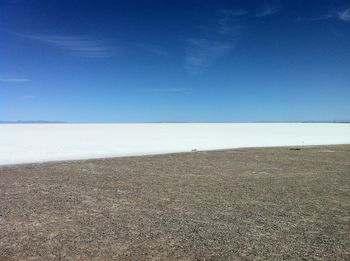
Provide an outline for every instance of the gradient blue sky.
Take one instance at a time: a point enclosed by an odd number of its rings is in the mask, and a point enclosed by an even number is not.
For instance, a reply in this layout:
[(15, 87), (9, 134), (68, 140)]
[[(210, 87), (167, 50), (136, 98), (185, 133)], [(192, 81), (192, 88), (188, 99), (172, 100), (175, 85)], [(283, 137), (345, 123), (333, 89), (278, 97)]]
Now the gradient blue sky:
[(57, 120), (81, 122), (132, 122), (165, 121), (223, 122), (238, 121), (299, 121), (350, 120), (350, 1), (339, 0), (247, 1), (211, 1), (169, 0), (157, 1), (127, 0), (123, 1), (25, 0), (0, 0), (0, 120)]

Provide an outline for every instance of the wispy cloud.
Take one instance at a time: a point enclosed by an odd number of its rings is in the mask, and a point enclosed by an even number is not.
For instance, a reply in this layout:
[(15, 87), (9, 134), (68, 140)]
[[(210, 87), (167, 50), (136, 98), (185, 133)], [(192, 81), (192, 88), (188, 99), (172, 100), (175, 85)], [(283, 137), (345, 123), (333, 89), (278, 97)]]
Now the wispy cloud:
[(0, 77), (0, 82), (15, 83), (21, 83), (28, 82), (31, 80), (26, 78), (9, 77)]
[(23, 95), (18, 97), (20, 100), (28, 100), (33, 99), (36, 97), (32, 95)]
[(139, 44), (138, 47), (144, 51), (149, 53), (157, 55), (161, 55), (162, 56), (168, 54), (160, 47), (155, 45), (147, 44)]
[(341, 20), (346, 22), (350, 22), (350, 8), (340, 11), (336, 12), (338, 18)]
[(242, 26), (238, 24), (236, 19), (241, 16), (248, 14), (248, 12), (244, 9), (240, 9), (238, 10), (221, 10), (221, 16), (218, 22), (219, 25), (218, 30), (219, 33), (224, 35), (228, 35), (235, 36), (239, 34), (242, 27)]
[(301, 17), (296, 17), (293, 21), (293, 22), (298, 23), (303, 21), (304, 19)]
[(218, 41), (209, 40), (207, 39), (193, 38), (188, 40), (188, 45), (189, 43), (185, 64), (185, 68), (189, 74), (197, 74), (201, 73), (207, 69), (213, 62), (229, 53), (234, 47), (234, 44), (230, 42)]
[(311, 18), (312, 21), (326, 20), (331, 19), (338, 19), (342, 21), (349, 22), (350, 22), (350, 8), (349, 8), (338, 11), (334, 11), (334, 10), (326, 14)]
[(279, 11), (279, 8), (276, 6), (270, 4), (266, 4), (256, 12), (256, 17), (263, 17), (275, 14), (276, 13)]
[(172, 93), (188, 93), (192, 91), (192, 88), (185, 88), (177, 87), (179, 88), (174, 87), (172, 88), (141, 88), (138, 90), (149, 92)]
[(334, 15), (330, 13), (330, 14), (321, 15), (316, 17), (311, 18), (312, 22), (313, 21), (325, 20), (330, 19), (334, 17)]
[(23, 37), (46, 44), (53, 47), (62, 49), (70, 51), (72, 54), (84, 57), (91, 58), (102, 58), (111, 57), (114, 53), (112, 49), (106, 46), (106, 44), (102, 41), (87, 39), (89, 38), (79, 36), (47, 35), (35, 35), (17, 34)]
[(192, 75), (196, 75), (204, 72), (213, 64), (221, 58), (222, 58), (229, 54), (235, 47), (236, 43), (240, 36), (243, 27), (240, 21), (244, 15), (249, 14), (245, 9), (233, 10), (222, 10), (219, 11), (219, 16), (215, 23), (210, 27), (206, 27), (205, 32), (194, 37), (190, 37), (186, 39), (186, 50), (185, 63), (184, 67), (187, 72)]
[(248, 14), (248, 11), (244, 9), (233, 10), (229, 9), (220, 9), (221, 13), (225, 15), (229, 15), (235, 17), (242, 16)]

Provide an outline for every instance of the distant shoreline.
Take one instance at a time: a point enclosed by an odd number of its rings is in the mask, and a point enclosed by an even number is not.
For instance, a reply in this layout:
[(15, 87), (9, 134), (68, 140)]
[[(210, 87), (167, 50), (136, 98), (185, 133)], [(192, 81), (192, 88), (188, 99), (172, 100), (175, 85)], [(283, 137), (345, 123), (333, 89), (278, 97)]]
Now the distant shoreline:
[(133, 123), (127, 124), (123, 123), (115, 124), (72, 124), (0, 124), (0, 164), (19, 163), (42, 161), (114, 157), (157, 154), (180, 152), (226, 149), (248, 147), (300, 146), (313, 145), (350, 144), (350, 124), (338, 123)]
[(198, 124), (213, 123), (217, 124), (246, 123), (344, 123), (342, 124), (347, 123), (346, 124), (350, 123), (350, 120), (346, 120), (342, 121), (341, 120), (337, 121), (222, 121), (218, 122), (200, 121), (193, 122), (187, 121), (189, 122), (183, 121), (168, 121), (134, 122), (79, 122), (57, 121), (0, 121), (0, 124), (173, 124)]

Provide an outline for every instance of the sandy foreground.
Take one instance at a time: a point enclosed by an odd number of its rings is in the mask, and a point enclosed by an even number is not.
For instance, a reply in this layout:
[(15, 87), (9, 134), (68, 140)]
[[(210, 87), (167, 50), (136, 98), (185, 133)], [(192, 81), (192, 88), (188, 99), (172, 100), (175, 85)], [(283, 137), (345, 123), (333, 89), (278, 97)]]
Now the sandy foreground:
[(87, 260), (147, 260), (151, 259), (166, 260), (222, 260), (283, 259), (350, 260), (350, 145), (331, 146), (256, 148), (107, 159), (54, 162), (50, 163), (6, 166), (0, 167), (0, 260), (15, 259), (32, 259), (47, 260), (56, 259)]

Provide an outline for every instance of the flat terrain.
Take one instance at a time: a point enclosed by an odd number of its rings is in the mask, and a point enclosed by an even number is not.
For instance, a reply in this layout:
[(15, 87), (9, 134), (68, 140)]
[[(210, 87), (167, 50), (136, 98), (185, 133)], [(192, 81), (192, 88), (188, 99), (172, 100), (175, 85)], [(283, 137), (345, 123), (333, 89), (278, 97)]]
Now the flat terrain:
[(350, 260), (350, 145), (332, 146), (259, 148), (187, 153), (152, 156), (58, 162), (39, 164), (17, 165), (0, 167), (0, 259), (27, 259), (31, 258), (43, 260), (58, 259), (86, 260), (91, 259), (106, 260), (111, 259), (134, 260), (155, 259), (214, 260), (243, 259), (280, 260), (285, 259)]
[(146, 155), (185, 152), (190, 152), (194, 149), (204, 151), (213, 150), (252, 147), (291, 146), (311, 145), (350, 144), (350, 124), (332, 123), (169, 123), (97, 124), (69, 124), (0, 124), (0, 165), (4, 165), (65, 160), (75, 160)]

